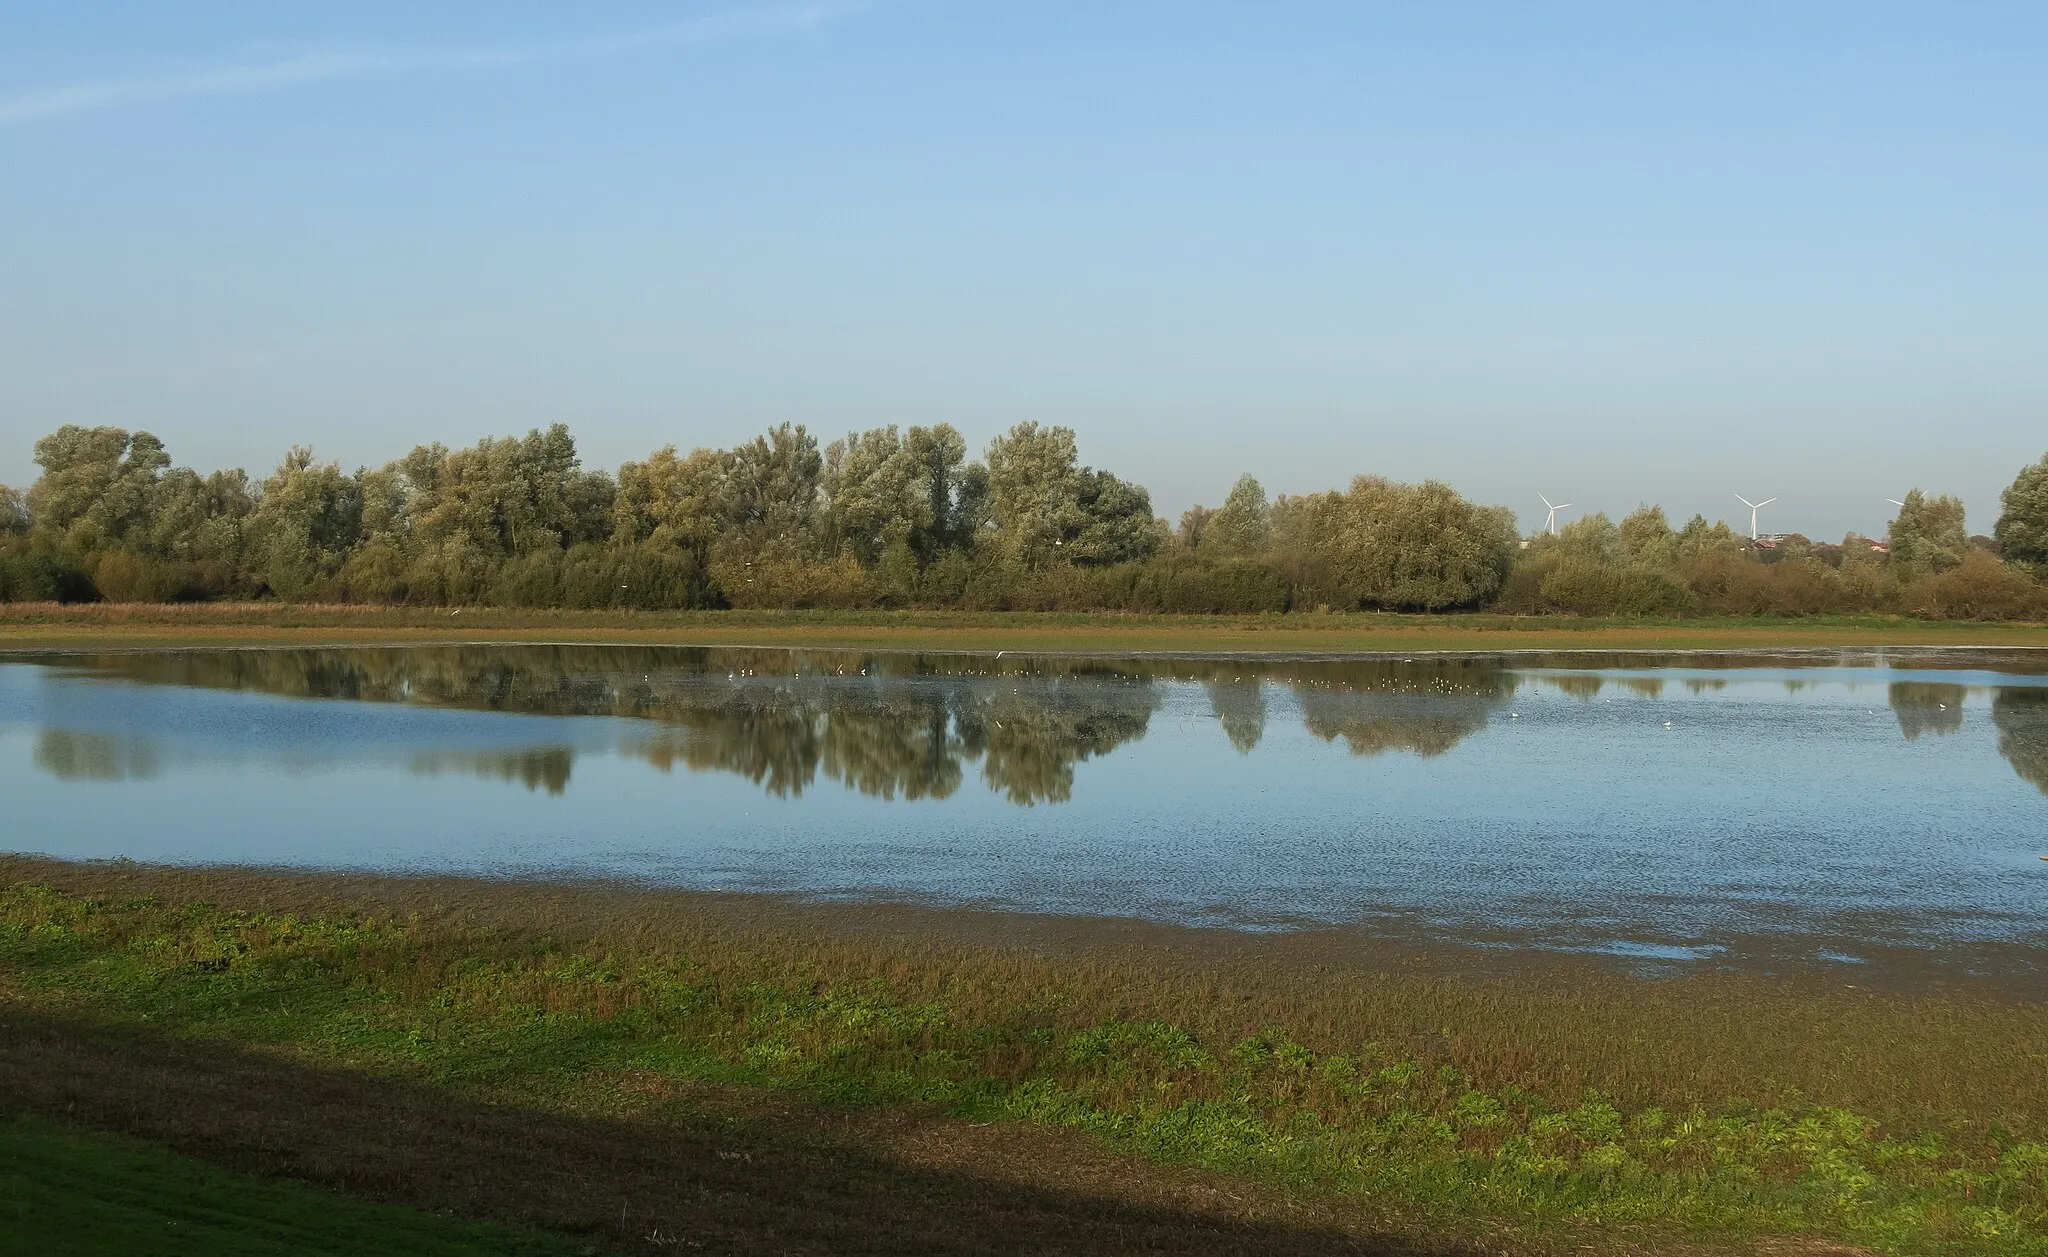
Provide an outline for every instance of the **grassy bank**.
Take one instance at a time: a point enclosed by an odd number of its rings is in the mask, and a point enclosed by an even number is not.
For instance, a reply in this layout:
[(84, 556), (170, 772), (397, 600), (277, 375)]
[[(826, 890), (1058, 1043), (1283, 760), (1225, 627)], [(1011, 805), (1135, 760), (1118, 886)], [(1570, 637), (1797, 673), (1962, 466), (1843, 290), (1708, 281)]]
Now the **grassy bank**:
[(366, 1202), (291, 1181), (238, 1174), (128, 1138), (73, 1130), (34, 1117), (0, 1118), (0, 1222), (9, 1251), (55, 1256), (96, 1254), (151, 1257), (204, 1253), (219, 1257), (353, 1257), (372, 1253), (408, 1257), (570, 1257), (595, 1251), (585, 1244), (485, 1223)]
[[(641, 1132), (726, 1131), (724, 1178), (787, 1180), (787, 1160), (851, 1139), (862, 1192), (896, 1203), (943, 1169), (945, 1193), (1058, 1193), (1070, 1202), (1223, 1228), (1214, 1251), (1354, 1251), (1361, 1245), (1544, 1248), (1672, 1243), (1747, 1247), (1772, 1237), (1822, 1238), (1896, 1251), (2048, 1251), (2048, 1010), (1960, 994), (1890, 997), (1829, 985), (1720, 975), (1647, 981), (1580, 967), (1483, 980), (1362, 967), (1342, 970), (1178, 963), (1171, 953), (1064, 955), (835, 928), (795, 907), (748, 915), (699, 896), (64, 866), (15, 859), (0, 899), (0, 968), (14, 1037), (0, 1095), (12, 1107), (77, 1109), (80, 1078), (169, 1059), (193, 1043), (417, 1092), (414, 1106), (479, 1106), (541, 1135), (566, 1123), (624, 1123)], [(673, 1191), (618, 1228), (584, 1199), (613, 1170), (576, 1166), (581, 1192), (404, 1198), (629, 1242), (717, 1226), (718, 1208)], [(194, 1138), (175, 1104), (144, 1123), (156, 1138)], [(114, 1114), (181, 1085), (158, 1078)], [(32, 1069), (23, 1036), (46, 1044)]]
[(1887, 616), (1748, 617), (1682, 620), (1577, 618), (1560, 616), (1317, 614), (1274, 616), (1170, 616), (1082, 613), (856, 612), (596, 612), (256, 604), (0, 604), (0, 648), (362, 644), (460, 640), (713, 645), (774, 645), (893, 649), (1067, 652), (1319, 653), (1573, 649), (1709, 650), (1897, 645), (2048, 646), (2048, 627), (2031, 624), (1920, 620)]

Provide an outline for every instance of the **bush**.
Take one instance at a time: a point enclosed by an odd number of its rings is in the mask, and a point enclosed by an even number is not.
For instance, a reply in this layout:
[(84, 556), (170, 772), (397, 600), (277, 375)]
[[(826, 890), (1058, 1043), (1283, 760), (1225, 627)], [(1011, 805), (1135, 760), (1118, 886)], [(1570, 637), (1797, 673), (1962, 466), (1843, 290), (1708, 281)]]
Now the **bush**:
[(1697, 611), (1700, 600), (1670, 572), (1646, 565), (1619, 566), (1547, 547), (1526, 559), (1510, 573), (1492, 609), (1509, 614), (1535, 614), (1564, 613), (1592, 616), (1684, 615)]
[(1919, 580), (1905, 590), (1905, 604), (1914, 614), (1942, 620), (1976, 619), (1985, 620), (2041, 619), (2048, 616), (2048, 587), (1984, 551), (1971, 550), (1958, 567)]
[(66, 603), (97, 601), (99, 594), (90, 577), (80, 566), (57, 552), (41, 548), (22, 548), (10, 552), (0, 551), (0, 602), (52, 601)]
[(651, 610), (711, 609), (723, 606), (723, 600), (699, 554), (687, 549), (656, 549), (645, 546), (605, 546), (586, 544), (571, 548), (564, 557), (561, 581), (562, 605), (578, 608), (625, 608)]
[(339, 572), (335, 584), (337, 597), (343, 602), (398, 603), (406, 600), (407, 586), (403, 556), (392, 546), (372, 543), (352, 555)]
[(1176, 558), (1157, 561), (1142, 568), (1133, 586), (1129, 610), (1175, 613), (1244, 614), (1266, 611), (1284, 611), (1289, 606), (1288, 586), (1270, 565), (1253, 561)]
[(850, 554), (823, 561), (796, 559), (714, 560), (710, 571), (726, 601), (735, 608), (803, 609), (808, 608), (853, 609), (881, 606), (887, 600), (887, 591), (870, 576)]
[(1664, 571), (1633, 567), (1613, 567), (1581, 559), (1565, 558), (1557, 563), (1537, 588), (1544, 609), (1584, 615), (1683, 615), (1696, 609), (1698, 600), (1690, 590)]
[(1706, 596), (1714, 611), (1737, 615), (1808, 615), (1849, 609), (1846, 586), (1839, 572), (1816, 558), (1787, 559), (1770, 565), (1740, 558), (1720, 560), (1710, 578), (1714, 591)]
[(656, 549), (641, 545), (607, 546), (586, 542), (565, 550), (545, 548), (508, 560), (492, 583), (490, 599), (494, 605), (537, 608), (674, 610), (718, 607), (721, 601), (700, 558), (690, 550)]
[(207, 596), (192, 565), (169, 563), (123, 549), (101, 551), (91, 562), (91, 580), (101, 599), (116, 603), (192, 601)]
[(493, 575), (488, 560), (465, 542), (455, 539), (417, 555), (406, 568), (402, 584), (406, 602), (433, 605), (452, 605), (477, 603), (485, 600)]
[(984, 581), (977, 586), (983, 592), (1001, 591), (1002, 604), (988, 609), (1047, 611), (1122, 610), (1130, 608), (1144, 566), (1135, 562), (1098, 567), (1056, 565), (1004, 581)]

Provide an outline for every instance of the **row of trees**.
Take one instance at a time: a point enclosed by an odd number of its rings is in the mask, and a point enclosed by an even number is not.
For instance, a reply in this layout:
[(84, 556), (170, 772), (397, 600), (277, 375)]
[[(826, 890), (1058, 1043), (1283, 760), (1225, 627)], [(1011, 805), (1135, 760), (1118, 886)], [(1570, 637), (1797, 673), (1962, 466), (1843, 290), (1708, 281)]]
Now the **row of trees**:
[(2048, 458), (2023, 472), (2005, 495), (2005, 509), (1994, 536), (1969, 536), (1961, 501), (1910, 491), (1882, 541), (1851, 533), (1837, 543), (1815, 542), (1797, 533), (1754, 545), (1722, 523), (1709, 524), (1699, 516), (1674, 529), (1659, 508), (1645, 506), (1616, 523), (1603, 514), (1588, 516), (1531, 543), (1495, 606), (1520, 613), (1639, 614), (1808, 614), (1851, 611), (1897, 611), (1939, 618), (2042, 618), (2048, 615), (2048, 531)]
[(147, 432), (65, 426), (35, 444), (41, 475), (26, 493), (0, 487), (0, 599), (150, 601), (232, 599), (548, 607), (901, 606), (1250, 612), (1357, 608), (1630, 614), (1897, 609), (1942, 615), (2041, 615), (2048, 564), (2048, 457), (2019, 475), (1992, 538), (1969, 538), (1959, 501), (1912, 492), (1891, 526), (1888, 552), (1854, 535), (1829, 546), (1794, 537), (1767, 551), (1698, 516), (1676, 529), (1652, 506), (1619, 522), (1591, 515), (1552, 535), (1522, 540), (1507, 509), (1475, 505), (1441, 482), (1411, 485), (1361, 476), (1343, 490), (1270, 499), (1252, 476), (1241, 477), (1218, 508), (1194, 507), (1173, 528), (1154, 516), (1146, 489), (1081, 462), (1072, 430), (1024, 423), (992, 440), (974, 462), (953, 427), (873, 428), (822, 446), (804, 427), (784, 424), (729, 450), (662, 448), (609, 474), (584, 468), (566, 426), (454, 448), (425, 444), (387, 465), (348, 472), (295, 447), (268, 477), (175, 467), (162, 442)]

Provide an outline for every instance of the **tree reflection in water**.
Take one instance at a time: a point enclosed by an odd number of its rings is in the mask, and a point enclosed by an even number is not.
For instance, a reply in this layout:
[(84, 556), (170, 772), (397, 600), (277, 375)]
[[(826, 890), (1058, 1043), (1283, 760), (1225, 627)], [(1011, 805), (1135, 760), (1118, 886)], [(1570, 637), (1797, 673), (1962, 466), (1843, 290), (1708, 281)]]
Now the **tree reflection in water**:
[(1292, 682), (1308, 732), (1331, 742), (1341, 737), (1354, 755), (1369, 756), (1396, 749), (1427, 757), (1442, 755), (1467, 736), (1482, 729), (1512, 696), (1517, 682), (1498, 659), (1441, 657), (1414, 661), (1370, 661), (1346, 665), (1328, 675), (1305, 677)]
[(1214, 680), (1205, 681), (1204, 686), (1213, 714), (1232, 745), (1241, 754), (1249, 754), (1263, 738), (1267, 714), (1263, 681), (1255, 673), (1249, 677), (1234, 675), (1230, 681)]
[(2020, 777), (2032, 784), (2044, 794), (2048, 794), (2048, 687), (2001, 687), (1995, 693), (1992, 705), (1992, 718), (1998, 734), (1998, 749)]
[(39, 731), (34, 760), (40, 769), (60, 779), (104, 781), (148, 780), (160, 774), (161, 766), (155, 744), (149, 739), (59, 728), (45, 728)]
[(1915, 681), (1893, 682), (1888, 688), (1888, 699), (1903, 735), (1909, 741), (1918, 740), (1923, 734), (1950, 735), (1961, 730), (1966, 688), (1961, 684)]
[[(1266, 734), (1270, 687), (1292, 695), (1308, 733), (1364, 756), (1396, 751), (1440, 756), (1500, 715), (1520, 685), (1538, 683), (1580, 700), (1593, 700), (1609, 678), (1637, 699), (1658, 701), (1664, 682), (1642, 672), (1654, 658), (1579, 653), (1554, 660), (1479, 656), (1321, 660), (1092, 659), (665, 647), (468, 645), (373, 649), (220, 650), (67, 656), (61, 667), (148, 684), (532, 714), (622, 716), (648, 723), (617, 744), (655, 767), (734, 773), (779, 797), (798, 796), (822, 777), (869, 796), (894, 800), (944, 799), (956, 794), (973, 764), (988, 787), (1019, 806), (1070, 800), (1077, 765), (1144, 736), (1171, 683), (1202, 686), (1211, 712), (1234, 748), (1248, 755)], [(35, 762), (60, 777), (106, 779), (148, 776), (160, 770), (159, 754), (146, 740), (45, 728)], [(569, 745), (471, 751), (451, 748), (409, 752), (414, 771), (475, 773), (561, 794), (569, 780), (575, 752)], [(2022, 777), (2048, 792), (2048, 689), (2000, 688), (1992, 705), (2000, 749)], [(1915, 680), (1890, 685), (1890, 700), (1904, 738), (1954, 733), (1961, 727), (1964, 686)], [(1696, 695), (1721, 689), (1724, 678), (1687, 676), (1684, 688)], [(1692, 656), (1667, 662), (1694, 670), (1739, 662)], [(1603, 679), (1603, 668), (1636, 673)]]
[(535, 747), (489, 751), (436, 751), (417, 754), (410, 758), (407, 767), (413, 774), (425, 776), (463, 774), (521, 784), (530, 791), (543, 789), (552, 796), (565, 793), (573, 768), (574, 750), (567, 747)]
[[(48, 726), (39, 731), (34, 759), (39, 769), (61, 780), (114, 781), (145, 781), (160, 777), (168, 767), (200, 766), (211, 769), (250, 763), (276, 764), (281, 753), (259, 747), (230, 745), (179, 749), (168, 754), (156, 739)], [(572, 772), (574, 749), (542, 746), (499, 749), (441, 749), (414, 753), (400, 760), (414, 774), (426, 776), (457, 774), (522, 783), (530, 790), (544, 789), (551, 794), (564, 794)], [(357, 760), (377, 760), (375, 754), (337, 759), (287, 756), (287, 766), (296, 771), (313, 771)]]

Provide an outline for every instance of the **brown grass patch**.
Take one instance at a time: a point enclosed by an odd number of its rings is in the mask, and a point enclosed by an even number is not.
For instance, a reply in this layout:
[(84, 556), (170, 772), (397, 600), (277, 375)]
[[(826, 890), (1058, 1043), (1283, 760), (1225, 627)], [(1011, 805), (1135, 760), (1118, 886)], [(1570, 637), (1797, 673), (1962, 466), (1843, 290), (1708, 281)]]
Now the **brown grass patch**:
[(1669, 621), (1466, 615), (1301, 614), (1282, 616), (1176, 616), (1102, 613), (832, 612), (598, 612), (260, 604), (0, 604), (0, 648), (391, 644), (429, 642), (565, 642), (695, 645), (762, 645), (1061, 653), (1341, 653), (1566, 649), (1734, 649), (1893, 645), (2048, 646), (2048, 628), (2039, 625), (1928, 621), (1879, 616)]

